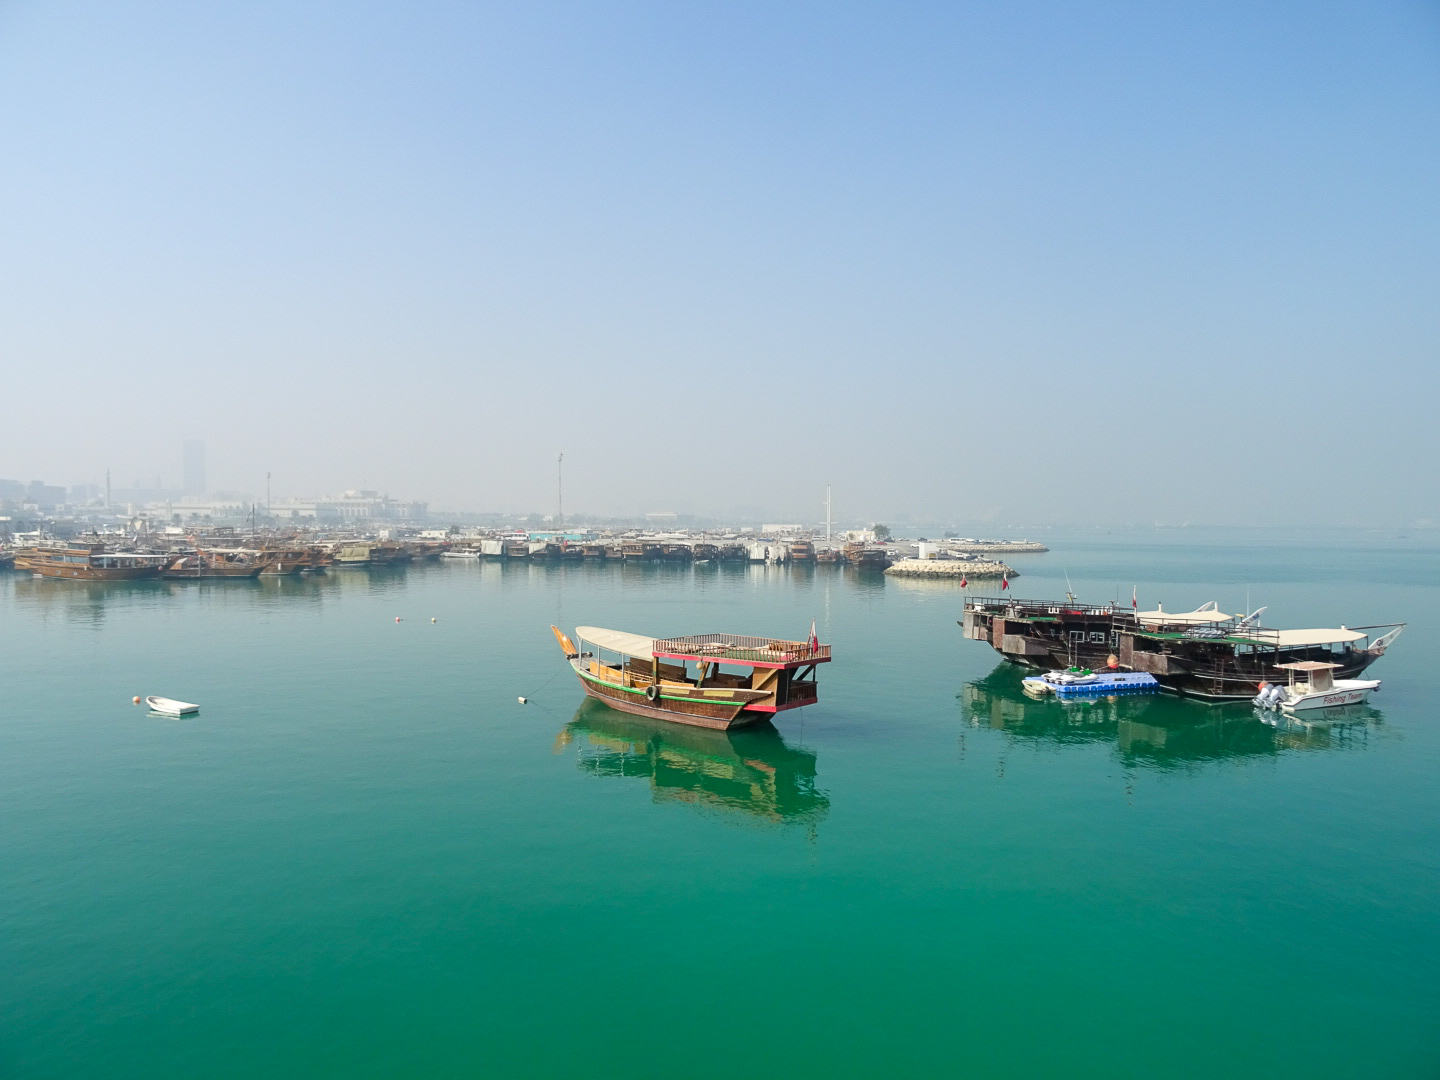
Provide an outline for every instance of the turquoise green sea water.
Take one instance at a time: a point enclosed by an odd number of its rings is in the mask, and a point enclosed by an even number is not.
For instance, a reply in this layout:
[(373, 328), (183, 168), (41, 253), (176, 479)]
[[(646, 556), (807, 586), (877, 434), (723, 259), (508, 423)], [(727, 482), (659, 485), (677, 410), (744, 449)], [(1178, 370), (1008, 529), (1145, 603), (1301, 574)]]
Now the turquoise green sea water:
[[(97, 586), (0, 577), (0, 972), (0, 1075), (7, 1077), (862, 1077), (1433, 1077), (1440, 1069), (1440, 675), (1440, 554), (1432, 542), (1385, 534), (1312, 537), (1183, 531), (1061, 535), (1048, 555), (1017, 558), (1019, 596), (1079, 595), (1183, 608), (1214, 598), (1227, 610), (1266, 603), (1274, 625), (1411, 624), (1373, 673), (1386, 681), (1372, 708), (1340, 725), (1275, 729), (1249, 711), (1155, 697), (1073, 706), (1028, 701), (988, 647), (959, 638), (960, 590), (830, 569), (441, 565), (288, 581)], [(821, 672), (821, 704), (736, 737), (646, 724), (585, 703), (548, 632), (551, 621), (673, 634), (711, 630), (801, 636), (814, 616), (837, 661)], [(198, 718), (155, 719), (129, 699), (150, 692), (202, 702)]]

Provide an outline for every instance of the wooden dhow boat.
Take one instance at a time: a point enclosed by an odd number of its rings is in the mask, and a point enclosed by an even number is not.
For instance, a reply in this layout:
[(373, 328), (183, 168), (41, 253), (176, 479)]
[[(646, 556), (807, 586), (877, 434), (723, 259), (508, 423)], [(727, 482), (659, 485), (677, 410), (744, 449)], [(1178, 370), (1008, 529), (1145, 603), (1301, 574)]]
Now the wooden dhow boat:
[(271, 553), (239, 549), (218, 550), (214, 549), (200, 549), (192, 552), (175, 555), (167, 562), (162, 570), (162, 577), (176, 579), (252, 579), (257, 577), (274, 562)]
[(20, 548), (14, 552), (14, 568), (19, 571), (27, 570), (38, 576), (91, 581), (130, 580), (157, 577), (168, 556), (110, 551), (103, 545), (69, 544), (65, 545)]
[(1403, 622), (1373, 626), (1276, 630), (1259, 624), (1263, 608), (1245, 617), (1222, 613), (1212, 601), (1190, 612), (1139, 611), (1131, 604), (1084, 605), (1068, 595), (1063, 601), (1033, 601), (1004, 596), (967, 598), (962, 623), (964, 637), (988, 643), (1008, 661), (1042, 670), (1064, 670), (1079, 667), (1097, 670), (1144, 672), (1154, 675), (1163, 690), (1210, 700), (1251, 700), (1262, 685), (1286, 681), (1288, 666), (1302, 661), (1332, 665), (1335, 679), (1354, 679), (1383, 654), (1405, 628)]
[(818, 643), (813, 630), (807, 642), (721, 634), (705, 634), (676, 638), (657, 638), (593, 627), (576, 627), (574, 640), (555, 627), (550, 627), (587, 694), (622, 712), (722, 731), (766, 720), (781, 712), (817, 702), (816, 667), (831, 660), (831, 646)]
[(884, 570), (893, 564), (887, 548), (856, 542), (845, 544), (842, 552), (845, 559), (856, 569), (873, 569)]
[(309, 565), (309, 549), (303, 546), (289, 547), (267, 546), (259, 550), (268, 558), (268, 562), (261, 571), (262, 576), (279, 576), (298, 575)]

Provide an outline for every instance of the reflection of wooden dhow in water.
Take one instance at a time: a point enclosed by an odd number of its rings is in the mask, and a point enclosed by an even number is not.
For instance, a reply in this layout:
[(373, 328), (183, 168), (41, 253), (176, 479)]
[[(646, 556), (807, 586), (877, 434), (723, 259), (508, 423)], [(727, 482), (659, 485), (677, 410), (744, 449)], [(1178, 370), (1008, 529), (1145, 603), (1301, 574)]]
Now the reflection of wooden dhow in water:
[(64, 579), (99, 581), (128, 580), (157, 577), (168, 557), (161, 555), (110, 551), (103, 545), (63, 545), (16, 548), (14, 566), (16, 570), (27, 570), (39, 576)]
[(597, 699), (587, 698), (557, 740), (557, 748), (575, 747), (580, 768), (597, 776), (646, 777), (656, 802), (682, 802), (772, 822), (818, 823), (828, 811), (829, 799), (815, 787), (816, 765), (814, 753), (789, 746), (769, 723), (726, 732), (686, 727), (616, 712)]
[(663, 640), (593, 627), (577, 627), (575, 642), (554, 626), (550, 627), (587, 694), (625, 712), (690, 725), (724, 730), (770, 719), (776, 713), (815, 703), (819, 699), (814, 670), (831, 659), (830, 647), (813, 640), (804, 642), (742, 636), (709, 634)]
[[(1104, 668), (1112, 664), (1119, 670), (1151, 673), (1170, 692), (1216, 700), (1251, 700), (1261, 684), (1285, 680), (1284, 664), (1300, 661), (1336, 663), (1336, 677), (1352, 679), (1385, 653), (1404, 625), (1277, 630), (1258, 625), (1262, 609), (1244, 618), (1219, 612), (1213, 602), (1191, 612), (1139, 611), (1118, 604), (1084, 605), (1073, 600), (1037, 601), (1006, 597), (972, 597), (964, 602), (964, 637), (985, 642), (1011, 662), (1042, 670), (1075, 667)], [(1370, 639), (1373, 631), (1385, 631)]]
[(1381, 719), (1374, 709), (1354, 710), (1343, 717), (1346, 723), (1303, 726), (1261, 719), (1252, 708), (1214, 705), (1175, 697), (1134, 696), (1078, 701), (1028, 698), (1020, 689), (1021, 671), (1004, 663), (985, 677), (965, 684), (960, 695), (964, 719), (972, 725), (1000, 731), (1018, 742), (1053, 745), (1113, 744), (1125, 763), (1175, 769), (1237, 757), (1272, 756), (1284, 749), (1352, 749), (1364, 747), (1367, 732)]

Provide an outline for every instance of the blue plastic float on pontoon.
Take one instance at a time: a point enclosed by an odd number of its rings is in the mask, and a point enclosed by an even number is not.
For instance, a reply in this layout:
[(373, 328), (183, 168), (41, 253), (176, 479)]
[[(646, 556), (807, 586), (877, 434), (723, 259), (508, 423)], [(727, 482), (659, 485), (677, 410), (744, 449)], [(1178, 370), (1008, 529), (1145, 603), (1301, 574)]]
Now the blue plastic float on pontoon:
[(1146, 673), (1060, 671), (1024, 678), (1024, 689), (1032, 693), (1055, 693), (1058, 697), (1101, 696), (1154, 693), (1159, 690), (1159, 683), (1153, 675)]

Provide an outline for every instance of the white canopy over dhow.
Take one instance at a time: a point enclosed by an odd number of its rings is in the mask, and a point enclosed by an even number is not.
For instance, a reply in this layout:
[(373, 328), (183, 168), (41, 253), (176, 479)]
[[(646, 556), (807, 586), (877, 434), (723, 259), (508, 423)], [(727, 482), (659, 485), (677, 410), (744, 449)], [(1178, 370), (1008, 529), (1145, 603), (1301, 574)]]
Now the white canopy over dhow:
[(635, 657), (652, 657), (654, 652), (654, 639), (631, 633), (588, 626), (576, 627), (576, 638), (599, 647)]

